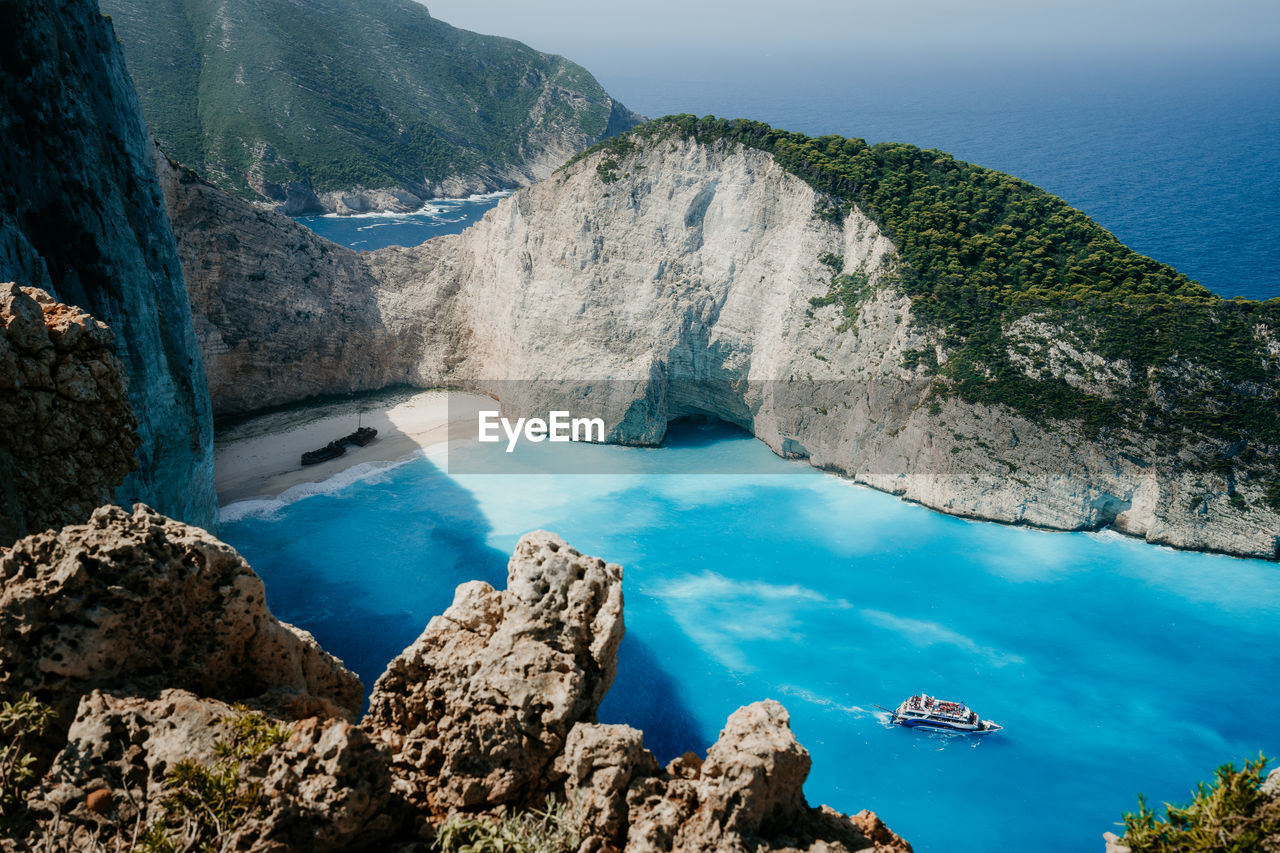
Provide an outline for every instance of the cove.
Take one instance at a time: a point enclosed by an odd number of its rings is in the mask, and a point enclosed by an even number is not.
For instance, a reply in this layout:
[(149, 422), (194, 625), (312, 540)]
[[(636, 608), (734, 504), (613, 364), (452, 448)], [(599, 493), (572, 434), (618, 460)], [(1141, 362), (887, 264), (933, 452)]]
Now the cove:
[(433, 237), (459, 233), (473, 224), (511, 192), (499, 191), (493, 193), (473, 195), (465, 198), (435, 199), (428, 202), (419, 210), (407, 213), (378, 212), (343, 216), (332, 214), (295, 217), (297, 221), (321, 236), (352, 249), (368, 251), (394, 246), (416, 246)]
[[(1273, 720), (1280, 669), (1280, 572), (1274, 564), (1158, 548), (1117, 535), (1052, 533), (951, 518), (776, 457), (761, 442), (721, 425), (681, 425), (661, 450), (547, 443), (531, 446), (515, 470), (500, 446), (488, 445), (496, 473), (450, 474), (436, 453), (294, 502), (272, 501), (226, 506), (221, 533), (264, 578), (275, 615), (306, 629), (371, 685), (387, 663), (450, 603), (455, 585), (476, 578), (503, 586), (507, 556), (520, 535), (539, 527), (557, 532), (579, 550), (623, 565), (627, 629), (615, 682), (601, 709), (601, 721), (637, 725), (662, 762), (687, 750), (704, 751), (734, 708), (770, 696), (789, 708), (796, 736), (814, 757), (807, 798), (848, 812), (870, 807), (919, 851), (1093, 850), (1143, 791), (1154, 802), (1182, 799), (1221, 762), (1280, 752)], [(874, 708), (922, 691), (962, 700), (1006, 729), (986, 739), (922, 734), (886, 726)], [(588, 455), (611, 475), (554, 474), (556, 454)]]

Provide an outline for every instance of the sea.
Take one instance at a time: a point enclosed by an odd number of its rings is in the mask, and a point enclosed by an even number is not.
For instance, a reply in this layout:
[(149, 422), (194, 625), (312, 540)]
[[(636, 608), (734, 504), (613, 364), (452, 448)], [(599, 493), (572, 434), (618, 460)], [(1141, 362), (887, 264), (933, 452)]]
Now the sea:
[[(857, 56), (797, 59), (784, 54), (751, 56), (748, 61), (726, 57), (703, 63), (670, 60), (646, 65), (642, 72), (624, 65), (596, 72), (608, 90), (629, 107), (651, 117), (677, 113), (751, 118), (810, 135), (833, 134), (940, 149), (963, 159), (1028, 180), (1083, 210), (1133, 249), (1173, 266), (1222, 296), (1266, 299), (1280, 296), (1280, 53), (1198, 56), (1187, 52), (1133, 51), (1133, 57), (1011, 58), (998, 62), (973, 58), (941, 64), (917, 56), (859, 61)], [(496, 198), (433, 201), (422, 212), (398, 217), (310, 217), (301, 221), (325, 236), (360, 249), (413, 244), (435, 234), (456, 233), (496, 204)]]
[[(660, 760), (707, 749), (734, 708), (767, 697), (782, 702), (813, 761), (806, 797), (847, 812), (870, 807), (920, 851), (1094, 851), (1144, 793), (1153, 804), (1182, 801), (1222, 763), (1280, 753), (1275, 685), (1280, 682), (1280, 570), (1272, 563), (1166, 549), (1111, 533), (1054, 533), (952, 518), (774, 456), (762, 443), (726, 425), (681, 423), (660, 449), (539, 444), (544, 464), (514, 469), (500, 453), (458, 465), (439, 449), (392, 466), (349, 472), (302, 493), (224, 507), (221, 532), (266, 580), (269, 604), (279, 617), (309, 630), (371, 686), (388, 662), (449, 604), (456, 584), (476, 578), (503, 586), (507, 556), (522, 533), (541, 528), (556, 531), (578, 549), (623, 565), (626, 625), (617, 678), (601, 709), (600, 720), (637, 725)], [(822, 86), (757, 57), (755, 77), (710, 66), (604, 80), (611, 93), (648, 116), (680, 112), (753, 117), (794, 130), (916, 143), (1026, 178), (1080, 207), (1135, 249), (1172, 264), (1224, 296), (1280, 297), (1280, 63), (1227, 57), (1211, 68), (1175, 57), (1110, 74), (1100, 68), (1037, 69), (999, 77), (971, 67), (934, 75), (905, 63), (868, 80), (835, 69)], [(412, 216), (304, 219), (322, 235), (358, 249), (415, 242), (467, 226), (498, 201), (443, 200)], [(919, 691), (963, 701), (1005, 729), (986, 738), (919, 733), (888, 726), (882, 710)], [(565, 453), (579, 455), (611, 475), (563, 474)]]
[(371, 251), (392, 246), (416, 246), (433, 237), (459, 233), (477, 221), (503, 198), (511, 194), (510, 189), (484, 194), (474, 194), (464, 198), (432, 199), (419, 210), (401, 213), (375, 212), (343, 216), (332, 214), (297, 217), (297, 221), (329, 240), (360, 251)]

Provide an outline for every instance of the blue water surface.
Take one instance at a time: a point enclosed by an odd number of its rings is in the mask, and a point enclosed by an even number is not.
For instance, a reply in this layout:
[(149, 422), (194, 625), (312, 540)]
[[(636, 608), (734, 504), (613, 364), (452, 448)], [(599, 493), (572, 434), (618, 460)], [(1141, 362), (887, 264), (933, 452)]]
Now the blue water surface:
[(429, 202), (420, 210), (408, 213), (371, 213), (347, 216), (325, 215), (298, 217), (298, 221), (329, 240), (360, 251), (370, 251), (391, 246), (416, 246), (433, 237), (459, 233), (478, 220), (510, 192), (504, 191), (453, 199), (436, 199)]
[[(814, 756), (807, 797), (845, 811), (872, 808), (921, 851), (1093, 850), (1143, 791), (1155, 801), (1179, 799), (1223, 761), (1280, 752), (1273, 693), (1280, 676), (1280, 572), (1274, 564), (1157, 548), (1112, 534), (1049, 533), (951, 518), (776, 457), (762, 443), (726, 427), (676, 428), (665, 450), (541, 444), (535, 452), (593, 454), (632, 474), (608, 476), (513, 473), (448, 475), (443, 459), (424, 457), (320, 496), (226, 508), (222, 533), (264, 577), (273, 612), (311, 632), (371, 685), (388, 662), (449, 604), (456, 584), (477, 578), (504, 585), (506, 559), (520, 535), (537, 528), (555, 530), (579, 550), (623, 564), (627, 630), (616, 681), (601, 710), (601, 719), (642, 727), (647, 745), (664, 761), (689, 749), (704, 751), (735, 707), (771, 696), (788, 707), (796, 735)], [(872, 704), (892, 705), (920, 690), (963, 701), (1007, 728), (987, 739), (922, 734), (886, 726)]]
[[(683, 112), (755, 119), (811, 135), (834, 134), (941, 149), (969, 161), (1016, 175), (1050, 191), (1087, 213), (1132, 248), (1173, 266), (1221, 295), (1265, 299), (1280, 296), (1280, 51), (1205, 56), (1189, 51), (1130, 50), (1106, 56), (1048, 57), (975, 54), (971, 56), (867, 55), (854, 41), (846, 55), (795, 56), (784, 53), (730, 57), (692, 53), (627, 70), (605, 62), (605, 88), (630, 107), (650, 116)], [(314, 216), (302, 220), (325, 236), (360, 249), (415, 244), (437, 234), (461, 230), (488, 206), (449, 211), (444, 216), (414, 215), (391, 222)]]
[(696, 53), (631, 69), (615, 67), (602, 79), (609, 91), (630, 107), (651, 116), (682, 112), (749, 118), (812, 135), (834, 134), (937, 148), (974, 163), (1016, 175), (1050, 191), (1088, 214), (1135, 250), (1169, 264), (1221, 295), (1265, 299), (1280, 296), (1280, 51), (1241, 50), (1234, 53), (1152, 49), (1141, 45), (1090, 55), (1032, 54), (974, 50), (965, 55), (924, 51), (891, 56), (865, 49), (872, 33), (850, 34), (850, 49), (843, 54), (797, 55), (781, 49), (765, 55), (701, 57)]

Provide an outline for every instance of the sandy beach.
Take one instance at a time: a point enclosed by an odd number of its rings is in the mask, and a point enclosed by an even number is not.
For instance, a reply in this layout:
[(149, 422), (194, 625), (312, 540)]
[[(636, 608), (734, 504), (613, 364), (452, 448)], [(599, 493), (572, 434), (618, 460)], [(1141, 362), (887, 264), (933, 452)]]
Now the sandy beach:
[[(412, 456), (428, 447), (447, 442), (450, 421), (471, 420), (479, 409), (492, 406), (494, 402), (485, 396), (444, 391), (399, 391), (359, 397), (354, 400), (300, 407), (257, 417), (217, 432), (215, 439), (215, 480), (220, 506), (249, 499), (274, 497), (295, 486), (322, 481), (356, 465), (395, 462)], [(379, 430), (377, 437), (368, 447), (350, 446), (342, 457), (303, 467), (300, 463), (301, 454), (355, 431), (358, 424)]]

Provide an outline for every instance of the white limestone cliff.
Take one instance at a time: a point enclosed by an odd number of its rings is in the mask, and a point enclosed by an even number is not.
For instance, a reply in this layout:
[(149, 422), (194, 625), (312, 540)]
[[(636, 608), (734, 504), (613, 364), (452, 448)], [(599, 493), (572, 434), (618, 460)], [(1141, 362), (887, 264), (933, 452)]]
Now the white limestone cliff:
[[(904, 367), (904, 355), (927, 348), (946, 355), (912, 317), (911, 301), (894, 284), (895, 247), (870, 218), (855, 208), (840, 224), (819, 214), (828, 201), (765, 153), (736, 145), (657, 137), (638, 145), (610, 169), (608, 152), (596, 152), (504, 200), (471, 229), (417, 246), (342, 256), (368, 270), (372, 329), (360, 357), (378, 363), (326, 364), (338, 388), (381, 387), (375, 377), (358, 386), (349, 377), (374, 373), (419, 386), (479, 388), (495, 395), (511, 414), (543, 413), (554, 405), (605, 417), (611, 442), (657, 443), (670, 420), (689, 414), (711, 415), (746, 428), (776, 451), (950, 514), (1058, 529), (1114, 528), (1161, 544), (1276, 559), (1280, 517), (1262, 501), (1262, 481), (1225, 482), (1184, 463), (1221, 450), (1207, 445), (1164, 449), (1155, 437), (1118, 431), (1100, 438), (1071, 421), (1038, 423), (1004, 406), (981, 406), (938, 394), (925, 367)], [(1106, 363), (1067, 331), (1029, 320), (1005, 331), (1011, 347), (1044, 348), (1051, 371), (1093, 393), (1133, 393), (1124, 363)], [(330, 332), (295, 334), (288, 317), (274, 316), (270, 330), (234, 330), (247, 346), (238, 369), (254, 375), (304, 370), (314, 351), (334, 349)], [(814, 306), (810, 301), (828, 294), (831, 271), (819, 261), (826, 252), (842, 256), (845, 270), (866, 273), (873, 289), (850, 322), (839, 305)], [(302, 399), (290, 385), (267, 380), (245, 407), (259, 408)], [(240, 284), (223, 281), (209, 303), (192, 298), (197, 318), (213, 318)], [(274, 281), (278, 299), (291, 299), (323, 285)], [(260, 243), (278, 243), (293, 225), (280, 220)], [(184, 258), (205, 251), (198, 234), (185, 240)], [(549, 380), (595, 380), (590, 390)], [(240, 381), (209, 374), (212, 388)]]

